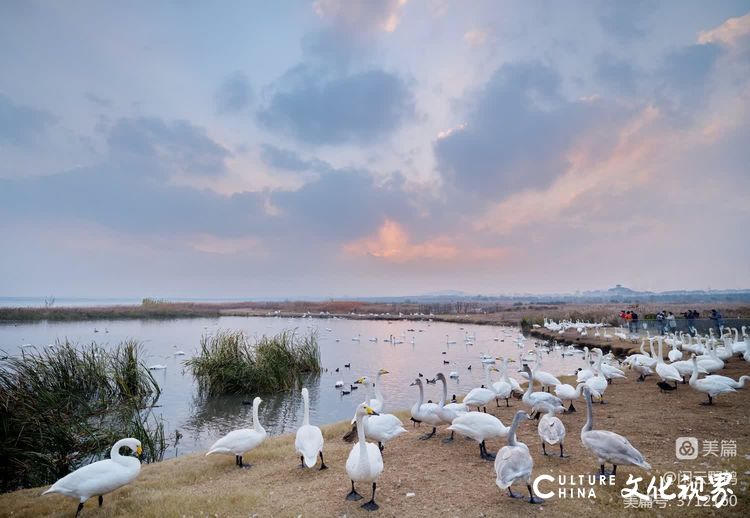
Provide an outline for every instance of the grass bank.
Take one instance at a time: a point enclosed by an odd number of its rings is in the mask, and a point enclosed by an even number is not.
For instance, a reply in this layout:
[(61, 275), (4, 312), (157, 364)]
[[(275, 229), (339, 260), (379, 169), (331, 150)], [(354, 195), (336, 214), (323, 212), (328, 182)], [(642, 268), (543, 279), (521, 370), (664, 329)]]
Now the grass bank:
[[(634, 373), (628, 373), (628, 381), (617, 381), (607, 389), (607, 405), (594, 405), (595, 428), (613, 430), (627, 437), (654, 467), (649, 473), (625, 465), (619, 468), (615, 486), (595, 487), (595, 498), (551, 498), (539, 507), (511, 498), (495, 485), (493, 464), (480, 459), (476, 443), (458, 437), (452, 444), (441, 443), (446, 431), (439, 429), (438, 438), (423, 442), (416, 438), (426, 430), (408, 427), (409, 433), (387, 444), (384, 454), (385, 469), (378, 483), (379, 512), (369, 514), (344, 498), (350, 487), (344, 466), (351, 446), (340, 439), (350, 425), (345, 422), (323, 427), (327, 471), (299, 470), (293, 435), (273, 437), (244, 458), (253, 465), (250, 469), (237, 469), (231, 457), (191, 455), (145, 466), (136, 482), (105, 498), (104, 508), (96, 509), (96, 501), (89, 501), (81, 516), (113, 517), (212, 516), (229, 517), (266, 516), (379, 516), (384, 517), (439, 516), (501, 517), (512, 516), (678, 516), (682, 517), (725, 516), (747, 516), (750, 509), (748, 490), (750, 463), (750, 394), (747, 390), (719, 398), (715, 407), (700, 406), (704, 396), (683, 385), (673, 392), (661, 393), (653, 382), (636, 383)], [(644, 491), (652, 476), (680, 470), (698, 472), (729, 470), (737, 473), (737, 484), (730, 487), (738, 497), (736, 507), (717, 509), (696, 506), (678, 507), (674, 501), (663, 509), (626, 509), (620, 494), (630, 474), (642, 478), (639, 490)], [(582, 447), (579, 434), (586, 418), (585, 406), (578, 404), (579, 412), (560, 416), (567, 429), (565, 448), (570, 457), (542, 456), (536, 422), (526, 421), (519, 428), (519, 439), (527, 444), (534, 459), (534, 475), (588, 475), (598, 468), (596, 459)], [(73, 515), (76, 502), (59, 495), (41, 497), (42, 487), (0, 495), (0, 515), (19, 517)], [(701, 456), (694, 460), (678, 461), (675, 456), (675, 438), (690, 435), (701, 440), (736, 440), (737, 455), (733, 457)], [(521, 404), (514, 400), (511, 408), (487, 408), (507, 425)], [(735, 378), (750, 371), (747, 363), (732, 359), (724, 373)], [(488, 440), (488, 450), (496, 452), (506, 441)], [(427, 397), (437, 398), (437, 388), (429, 387)], [(406, 411), (398, 414), (408, 424)], [(366, 487), (359, 491), (368, 496)]]
[(140, 359), (140, 345), (134, 341), (127, 341), (109, 350), (95, 344), (80, 347), (66, 341), (50, 348), (5, 359), (0, 365), (0, 486), (3, 491), (52, 482), (80, 466), (105, 455), (117, 439), (130, 435), (142, 440), (145, 461), (160, 460), (166, 447), (163, 425), (150, 419), (149, 409), (158, 401), (160, 393), (158, 385)]

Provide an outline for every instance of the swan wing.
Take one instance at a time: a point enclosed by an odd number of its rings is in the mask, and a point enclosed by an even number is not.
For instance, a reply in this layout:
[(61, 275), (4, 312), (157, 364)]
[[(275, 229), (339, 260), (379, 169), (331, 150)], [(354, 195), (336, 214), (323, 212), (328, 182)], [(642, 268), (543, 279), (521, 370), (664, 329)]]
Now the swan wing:
[(533, 460), (525, 444), (519, 443), (514, 446), (504, 446), (498, 453), (495, 460), (496, 484), (502, 489), (507, 489), (515, 480), (529, 480), (533, 469)]
[(538, 433), (542, 439), (549, 444), (555, 444), (562, 441), (567, 433), (562, 422), (559, 418), (552, 416), (545, 416), (540, 419), (538, 427)]
[(58, 493), (84, 500), (92, 496), (106, 494), (133, 481), (140, 472), (140, 462), (133, 457), (132, 461), (128, 460), (126, 465), (109, 459), (96, 462), (82, 467), (59, 480), (43, 493)]
[(402, 423), (397, 417), (391, 414), (382, 414), (375, 416), (369, 416), (364, 425), (366, 437), (382, 442), (386, 442), (402, 434), (407, 432)]
[(245, 452), (250, 450), (262, 443), (266, 436), (266, 432), (258, 432), (253, 429), (241, 429), (232, 431), (214, 443), (206, 455), (218, 453), (241, 455)]
[(650, 465), (646, 463), (641, 453), (624, 437), (616, 433), (605, 430), (593, 430), (582, 433), (582, 440), (585, 446), (594, 452), (600, 459), (614, 464), (625, 465), (634, 465), (650, 469)]

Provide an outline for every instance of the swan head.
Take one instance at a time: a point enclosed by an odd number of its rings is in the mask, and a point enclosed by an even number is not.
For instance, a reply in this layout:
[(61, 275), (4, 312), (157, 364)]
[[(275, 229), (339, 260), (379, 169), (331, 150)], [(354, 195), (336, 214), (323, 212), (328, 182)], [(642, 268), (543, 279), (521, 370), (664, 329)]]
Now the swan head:
[(436, 374), (436, 379), (437, 379), (445, 381), (445, 377), (443, 373), (441, 372)]
[(359, 378), (353, 383), (358, 384), (366, 384), (368, 380), (367, 376), (363, 376)]
[(141, 456), (143, 451), (141, 442), (137, 439), (133, 438), (127, 438), (122, 440), (123, 446), (126, 446), (139, 457)]
[(385, 369), (381, 368), (380, 370), (379, 368), (378, 374), (381, 375), (386, 374), (390, 374), (388, 373), (390, 372)]
[(356, 415), (359, 416), (366, 416), (364, 415), (373, 416), (381, 415), (365, 403), (361, 403), (357, 408)]
[(410, 386), (422, 386), (422, 382), (421, 379), (417, 378), (416, 377), (415, 381), (410, 384)]
[(499, 369), (493, 366), (488, 370), (496, 372), (500, 372)]
[(254, 407), (258, 407), (262, 402), (263, 400), (259, 397), (256, 396), (253, 401), (253, 405)]

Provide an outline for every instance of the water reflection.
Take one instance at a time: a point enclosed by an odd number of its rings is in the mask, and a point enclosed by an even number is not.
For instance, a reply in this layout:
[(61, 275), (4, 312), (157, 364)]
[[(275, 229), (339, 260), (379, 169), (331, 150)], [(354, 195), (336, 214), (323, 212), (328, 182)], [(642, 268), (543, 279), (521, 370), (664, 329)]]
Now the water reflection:
[[(247, 394), (206, 399), (199, 396), (193, 377), (182, 362), (197, 352), (201, 336), (221, 329), (244, 330), (250, 337), (296, 329), (298, 335), (317, 330), (320, 345), (322, 366), (326, 369), (319, 377), (302, 381), (310, 390), (312, 424), (323, 424), (351, 418), (357, 404), (364, 399), (364, 386), (346, 395), (334, 385), (341, 380), (346, 390), (360, 375), (374, 376), (378, 369), (384, 368), (391, 373), (381, 377), (381, 389), (385, 397), (387, 412), (410, 408), (417, 399), (417, 391), (409, 384), (421, 373), (430, 380), (437, 372), (456, 373), (458, 378), (448, 380), (449, 395), (462, 395), (485, 382), (479, 355), (508, 356), (517, 360), (534, 345), (532, 339), (517, 346), (519, 328), (408, 321), (358, 321), (338, 319), (309, 319), (222, 317), (218, 318), (139, 321), (47, 322), (13, 325), (0, 325), (0, 348), (11, 354), (21, 354), (26, 344), (42, 348), (60, 338), (83, 344), (95, 341), (103, 345), (114, 345), (128, 338), (135, 338), (143, 343), (147, 364), (163, 364), (167, 369), (151, 372), (163, 390), (155, 413), (165, 421), (166, 437), (174, 437), (176, 429), (183, 434), (179, 448), (180, 453), (204, 450), (219, 437), (231, 430), (252, 425), (252, 406), (242, 404), (258, 395), (264, 399), (259, 411), (261, 421), (270, 434), (291, 433), (302, 423), (302, 404), (299, 389), (272, 394)], [(570, 373), (575, 369), (578, 358), (562, 358), (558, 350), (544, 356), (544, 369), (554, 374)], [(439, 400), (441, 393), (440, 385), (425, 384), (425, 399)], [(515, 371), (519, 364), (514, 362), (510, 370)]]

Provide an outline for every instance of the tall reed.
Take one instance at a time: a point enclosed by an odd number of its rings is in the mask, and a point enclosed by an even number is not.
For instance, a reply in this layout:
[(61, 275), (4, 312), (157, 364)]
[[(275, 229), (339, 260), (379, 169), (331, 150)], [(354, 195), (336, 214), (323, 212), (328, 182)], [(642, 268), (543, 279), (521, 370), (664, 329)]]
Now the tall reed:
[(56, 347), (8, 358), (0, 364), (0, 484), (3, 491), (49, 483), (82, 465), (106, 456), (112, 444), (121, 438), (131, 436), (140, 439), (144, 448), (143, 460), (150, 462), (161, 459), (166, 448), (163, 425), (149, 412), (160, 396), (160, 389), (151, 374), (139, 359), (140, 347), (136, 341), (125, 341), (110, 351), (94, 343), (80, 347), (67, 341), (57, 343)]
[(203, 395), (240, 394), (266, 393), (291, 388), (296, 384), (302, 374), (319, 374), (321, 369), (320, 364), (320, 352), (316, 334), (300, 337), (291, 332), (283, 332), (272, 337), (264, 336), (252, 344), (243, 332), (227, 330), (201, 337), (200, 354), (186, 361), (186, 365), (190, 367), (198, 382), (199, 388)]

